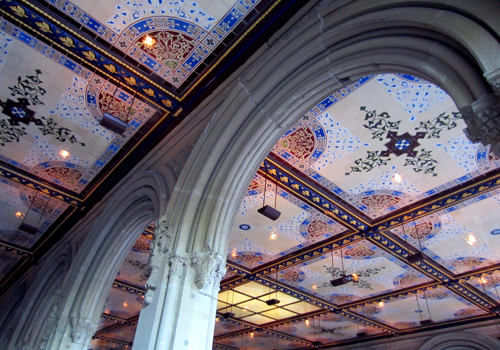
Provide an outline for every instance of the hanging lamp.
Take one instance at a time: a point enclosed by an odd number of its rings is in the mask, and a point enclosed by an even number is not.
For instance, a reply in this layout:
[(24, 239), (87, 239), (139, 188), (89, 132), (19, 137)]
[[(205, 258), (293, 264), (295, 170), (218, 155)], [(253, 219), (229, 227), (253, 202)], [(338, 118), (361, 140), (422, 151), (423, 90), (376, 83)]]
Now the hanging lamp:
[[(36, 199), (38, 194), (38, 191), (37, 191), (33, 200), (30, 200), (30, 205), (27, 212), (18, 228), (19, 230), (33, 235), (37, 233), (39, 229), (39, 225), (42, 218), (47, 208), (51, 198), (49, 195), (49, 197), (37, 223), (36, 226), (31, 225), (27, 223), (26, 222), (32, 206)], [(28, 197), (29, 199), (29, 194)]]
[[(358, 329), (358, 333), (356, 334), (357, 338), (362, 338), (367, 337), (368, 334), (365, 332), (364, 327), (360, 332), (359, 325), (359, 320), (356, 320), (357, 325)], [(361, 315), (364, 316), (363, 311), (363, 305), (361, 305)]]
[[(423, 249), (421, 243), (419, 234), (415, 219), (414, 217), (413, 219), (414, 225), (420, 249), (420, 251), (416, 253), (409, 255), (406, 259), (409, 264), (414, 264), (421, 263), (424, 259), (424, 257), (422, 253)], [(404, 223), (403, 226), (403, 230), (406, 237), (406, 234), (404, 230)]]
[[(341, 260), (342, 266), (341, 277), (334, 279), (330, 281), (331, 285), (331, 286), (335, 287), (339, 286), (344, 285), (350, 282), (357, 283), (359, 282), (359, 276), (355, 273), (348, 275), (345, 274), (343, 259), (343, 249), (341, 246)], [(334, 273), (333, 258), (333, 250), (332, 253), (332, 271), (333, 277), (335, 277)]]
[(258, 210), (259, 213), (274, 221), (278, 219), (280, 217), (281, 213), (276, 209), (277, 197), (277, 180), (276, 180), (275, 201), (275, 208), (272, 207), (268, 205), (265, 205), (265, 199), (267, 184), (267, 179), (265, 178), (264, 192), (263, 201), (263, 207), (259, 209)]
[[(425, 289), (423, 291), (427, 309), (428, 311), (429, 318), (427, 319), (423, 319), (422, 315), (422, 311), (421, 313), (420, 311), (420, 325), (423, 326), (428, 326), (433, 324), (434, 323), (431, 318), (430, 307), (429, 309), (428, 301), (426, 296)], [(420, 310), (421, 311), (420, 306), (420, 304), (418, 298), (418, 291), (415, 292), (418, 310)]]
[[(109, 113), (109, 106), (108, 104), (106, 111), (101, 118), (100, 125), (122, 136), (126, 130), (128, 126), (127, 122)], [(130, 105), (128, 113), (130, 112), (132, 105), (135, 100), (135, 93)], [(112, 98), (111, 104), (115, 97), (118, 87), (116, 87), (114, 92)], [(127, 117), (128, 119), (128, 114)]]
[[(276, 305), (280, 303), (280, 300), (277, 299), (278, 295), (278, 291), (277, 284), (276, 285), (276, 298), (270, 299), (266, 301), (266, 303), (268, 306), (272, 306)], [(278, 267), (276, 267), (276, 284), (278, 281)]]

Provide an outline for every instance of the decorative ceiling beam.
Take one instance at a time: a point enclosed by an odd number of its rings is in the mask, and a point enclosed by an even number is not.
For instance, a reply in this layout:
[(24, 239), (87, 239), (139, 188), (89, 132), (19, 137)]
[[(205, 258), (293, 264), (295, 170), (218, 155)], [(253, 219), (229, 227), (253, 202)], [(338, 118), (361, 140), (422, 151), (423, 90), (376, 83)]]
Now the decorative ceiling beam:
[(75, 207), (81, 207), (83, 202), (80, 198), (68, 192), (61, 189), (57, 189), (42, 182), (43, 181), (27, 174), (24, 174), (19, 171), (14, 170), (4, 164), (0, 164), (0, 177), (1, 177), (13, 182), (18, 183), (28, 188), (42, 193), (51, 197), (59, 200), (71, 205)]
[(347, 309), (358, 306), (363, 306), (376, 303), (389, 301), (392, 300), (409, 295), (419, 290), (436, 287), (441, 285), (439, 282), (434, 281), (428, 282), (414, 286), (409, 287), (399, 290), (391, 292), (385, 293), (372, 297), (347, 303), (339, 307), (342, 309)]
[(268, 277), (255, 278), (255, 281), (284, 293), (322, 308), (331, 312), (337, 313), (357, 320), (377, 328), (380, 328), (392, 333), (398, 333), (398, 330), (381, 322), (373, 320), (365, 316), (359, 316), (352, 312), (339, 307), (321, 298), (308, 295), (296, 288), (284, 284)]
[(132, 346), (133, 344), (133, 342), (128, 342), (107, 337), (96, 335), (95, 335), (91, 338), (93, 339), (97, 339), (106, 341), (111, 343), (128, 346)]
[(102, 47), (75, 28), (63, 23), (53, 14), (49, 13), (27, 0), (0, 0), (0, 8), (4, 14), (17, 23), (28, 27), (42, 38), (49, 41), (55, 46), (60, 48), (62, 52), (70, 53), (78, 59), (114, 78), (122, 84), (137, 91), (146, 98), (154, 102), (170, 113), (174, 114), (182, 108), (172, 93), (146, 77), (122, 60), (120, 60)]
[(145, 288), (138, 286), (122, 281), (117, 280), (115, 279), (112, 286), (114, 288), (126, 291), (133, 294), (139, 294), (143, 296), (144, 296), (145, 292)]
[(269, 157), (264, 160), (258, 171), (258, 174), (273, 181), (299, 199), (305, 202), (319, 211), (333, 218), (342, 224), (355, 231), (366, 231), (369, 227), (367, 222), (363, 220), (358, 216), (341, 207), (331, 198), (331, 194), (326, 194), (292, 173), (290, 166), (286, 166), (283, 162), (279, 163)]
[(0, 250), (5, 250), (9, 252), (15, 253), (15, 254), (23, 256), (28, 257), (33, 255), (33, 253), (25, 248), (18, 246), (17, 245), (0, 241)]
[(414, 204), (411, 209), (397, 214), (372, 221), (344, 208), (347, 204), (333, 193), (316, 184), (311, 180), (298, 177), (293, 167), (285, 161), (271, 153), (264, 161), (259, 169), (258, 174), (271, 180), (301, 200), (314, 207), (325, 214), (330, 216), (348, 227), (362, 231), (372, 228), (376, 231), (381, 231), (393, 228), (458, 204), (489, 192), (500, 187), (500, 169), (489, 172), (482, 181), (471, 180), (469, 184), (461, 185), (459, 189), (438, 198), (428, 198), (421, 200), (421, 204)]
[[(409, 251), (399, 243), (391, 239), (382, 233), (370, 231), (368, 234), (368, 240), (387, 252), (405, 262), (410, 266), (406, 259), (415, 252), (419, 252), (415, 247), (413, 251)], [(436, 268), (426, 261), (422, 260), (411, 265), (414, 268), (422, 272), (428, 276), (443, 283), (448, 283), (452, 281), (450, 272), (437, 270)], [(431, 258), (425, 256), (426, 260)]]
[(473, 184), (462, 186), (457, 190), (450, 193), (439, 198), (426, 201), (422, 204), (414, 207), (406, 212), (383, 219), (373, 224), (374, 230), (381, 231), (396, 227), (415, 220), (422, 217), (429, 215), (487, 193), (493, 190), (500, 188), (500, 170), (495, 170), (480, 181), (471, 181)]
[(284, 258), (278, 262), (271, 262), (261, 267), (259, 267), (251, 271), (253, 276), (257, 277), (274, 273), (278, 270), (286, 269), (321, 256), (338, 249), (346, 245), (361, 241), (367, 237), (365, 233), (352, 233), (345, 235), (337, 235), (326, 240), (317, 246), (312, 246), (296, 253)]

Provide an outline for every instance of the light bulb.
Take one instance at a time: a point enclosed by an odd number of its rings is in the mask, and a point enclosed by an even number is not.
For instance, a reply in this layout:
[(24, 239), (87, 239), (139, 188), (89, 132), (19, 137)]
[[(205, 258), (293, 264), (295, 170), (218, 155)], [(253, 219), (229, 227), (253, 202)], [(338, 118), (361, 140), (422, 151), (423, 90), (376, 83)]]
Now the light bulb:
[(274, 232), (273, 231), (270, 235), (270, 240), (276, 240), (278, 237), (278, 235)]
[(18, 210), (15, 214), (16, 217), (19, 218), (24, 218), (25, 216), (25, 214), (19, 211)]
[(154, 45), (155, 41), (153, 38), (148, 35), (147, 34), (144, 38), (143, 42), (146, 46), (150, 46)]
[(403, 181), (403, 176), (399, 173), (395, 173), (392, 178), (391, 181), (395, 183), (399, 183)]
[(127, 302), (123, 302), (123, 305), (125, 308), (128, 307), (129, 304)]
[(384, 306), (384, 302), (382, 301), (378, 303), (379, 308), (380, 307), (383, 307)]
[(65, 149), (61, 149), (59, 152), (59, 154), (62, 158), (66, 159), (67, 158), (70, 156), (70, 152), (69, 151)]
[(466, 240), (469, 245), (472, 245), (476, 243), (477, 241), (476, 237), (473, 235), (469, 235), (467, 239)]

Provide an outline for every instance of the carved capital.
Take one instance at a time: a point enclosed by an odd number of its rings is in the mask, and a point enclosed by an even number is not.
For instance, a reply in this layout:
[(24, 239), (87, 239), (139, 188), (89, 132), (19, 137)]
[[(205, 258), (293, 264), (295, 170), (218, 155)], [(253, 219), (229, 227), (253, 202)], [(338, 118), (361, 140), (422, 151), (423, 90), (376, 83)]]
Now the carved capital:
[(196, 286), (200, 290), (209, 285), (217, 277), (224, 273), (225, 275), (225, 269), (223, 265), (224, 264), (223, 259), (218, 253), (212, 252), (193, 252), (191, 256), (191, 265), (195, 271), (195, 275), (194, 282)]
[(490, 149), (498, 156), (500, 156), (500, 98), (493, 93), (482, 97), (476, 101), (469, 107), (463, 108), (461, 111), (463, 117), (468, 127), (464, 131), (467, 137), (473, 142), (479, 142), (486, 146), (490, 144)]
[(500, 95), (500, 68), (497, 69), (489, 72), (485, 74), (486, 79), (492, 88), (496, 95)]
[(89, 337), (93, 335), (97, 328), (96, 324), (92, 323), (90, 319), (86, 317), (71, 317), (70, 322), (72, 329), (71, 335), (73, 342), (78, 342), (85, 338), (85, 337)]
[(187, 257), (176, 254), (169, 258), (169, 266), (170, 264), (169, 276), (176, 275), (180, 277), (181, 275), (182, 277), (183, 268), (186, 264), (188, 259), (187, 258)]

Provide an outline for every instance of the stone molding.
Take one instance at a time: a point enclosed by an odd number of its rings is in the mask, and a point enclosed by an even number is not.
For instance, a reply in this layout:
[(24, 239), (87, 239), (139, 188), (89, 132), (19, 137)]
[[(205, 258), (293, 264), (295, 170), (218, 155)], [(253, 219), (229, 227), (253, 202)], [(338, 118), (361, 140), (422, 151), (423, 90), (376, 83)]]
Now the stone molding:
[(461, 111), (463, 117), (468, 127), (463, 131), (470, 140), (475, 143), (479, 142), (486, 146), (489, 145), (492, 152), (500, 158), (500, 98), (492, 93), (482, 97), (473, 103), (470, 107), (464, 108)]
[(94, 334), (96, 330), (98, 325), (93, 323), (89, 318), (85, 317), (77, 316), (79, 317), (72, 317), (69, 319), (72, 328), (71, 337), (74, 343), (79, 342), (86, 337), (90, 337)]
[(193, 252), (190, 259), (191, 265), (195, 271), (194, 283), (199, 290), (200, 290), (211, 284), (216, 279), (220, 279), (226, 274), (226, 270), (222, 256), (215, 252)]
[(171, 248), (173, 241), (173, 235), (170, 229), (170, 225), (167, 219), (164, 216), (155, 221), (155, 229), (153, 235), (153, 240), (150, 247), (151, 252), (146, 270), (146, 275), (148, 279), (145, 286), (146, 291), (145, 292), (144, 304), (149, 305), (153, 300), (154, 293), (157, 289), (158, 277), (158, 272), (164, 256)]

